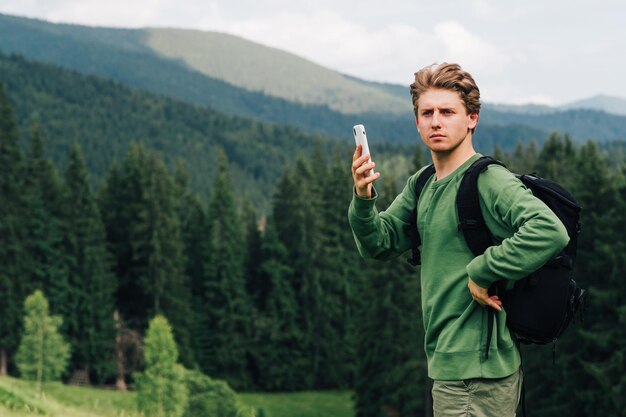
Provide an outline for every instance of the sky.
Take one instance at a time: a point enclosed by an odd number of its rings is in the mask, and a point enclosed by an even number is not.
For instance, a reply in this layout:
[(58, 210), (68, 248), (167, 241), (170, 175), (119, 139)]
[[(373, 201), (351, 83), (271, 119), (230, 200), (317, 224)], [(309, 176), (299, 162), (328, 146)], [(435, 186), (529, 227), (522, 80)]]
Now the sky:
[(626, 0), (581, 0), (457, 0), (437, 1), (407, 0), (71, 0), (0, 0), (0, 13), (45, 19), (49, 21), (97, 26), (136, 28), (147, 27), (172, 27), (224, 32), (290, 52), (337, 71), (367, 80), (409, 85), (416, 70), (433, 63), (456, 62), (473, 75), (481, 91), (482, 100), (493, 103), (520, 104), (530, 103), (559, 105), (601, 94), (626, 98)]

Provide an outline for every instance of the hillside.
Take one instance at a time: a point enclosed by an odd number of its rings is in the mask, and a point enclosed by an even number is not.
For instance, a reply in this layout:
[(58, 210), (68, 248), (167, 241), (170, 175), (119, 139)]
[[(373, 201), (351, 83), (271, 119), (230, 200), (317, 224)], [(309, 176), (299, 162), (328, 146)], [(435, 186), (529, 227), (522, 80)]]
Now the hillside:
[(357, 114), (370, 112), (400, 114), (410, 110), (410, 102), (390, 94), (386, 91), (354, 80), (290, 53), (258, 44), (235, 36), (221, 33), (179, 29), (147, 29), (145, 42), (157, 54), (173, 59), (181, 60), (191, 68), (205, 75), (225, 81), (230, 84), (252, 91), (260, 91), (268, 95), (306, 104), (325, 105), (336, 111), (346, 114)]
[[(20, 54), (32, 59), (119, 81), (127, 86), (165, 95), (191, 103), (214, 108), (225, 113), (268, 122), (292, 125), (305, 131), (327, 134), (350, 142), (350, 126), (364, 122), (379, 141), (398, 143), (414, 143), (416, 135), (407, 87), (398, 85), (372, 82), (337, 73), (291, 54), (236, 37), (217, 33), (171, 29), (112, 29), (48, 23), (40, 20), (0, 15), (0, 51)], [(487, 105), (483, 113), (477, 139), (491, 147), (495, 142), (510, 150), (518, 139), (543, 141), (552, 130), (567, 133), (577, 142), (593, 137), (600, 142), (624, 140), (626, 118), (597, 111), (564, 110), (534, 106)], [(357, 107), (336, 110), (338, 99)], [(318, 94), (315, 99), (303, 98), (309, 94)], [(370, 105), (379, 107), (365, 111)], [(404, 110), (397, 111), (399, 102)]]
[(626, 99), (619, 97), (604, 95), (597, 95), (592, 97), (567, 104), (560, 107), (563, 109), (591, 109), (605, 112), (617, 115), (626, 116)]
[(0, 79), (15, 110), (22, 134), (27, 136), (33, 122), (38, 121), (47, 142), (48, 151), (53, 160), (63, 168), (67, 157), (69, 146), (74, 141), (80, 142), (95, 184), (105, 175), (114, 160), (120, 161), (124, 158), (129, 144), (134, 141), (143, 143), (150, 148), (158, 151), (170, 165), (180, 158), (192, 174), (192, 187), (206, 197), (212, 185), (217, 147), (224, 149), (230, 161), (232, 175), (236, 189), (262, 207), (266, 205), (285, 164), (292, 161), (298, 153), (306, 154), (316, 146), (328, 149), (332, 143), (317, 136), (305, 134), (291, 127), (274, 126), (227, 115), (165, 97), (129, 89), (115, 82), (83, 75), (67, 70), (29, 61), (19, 57), (7, 57), (0, 54)]
[[(112, 29), (50, 23), (43, 21), (0, 14), (0, 49), (85, 72), (112, 78), (124, 78), (140, 82), (132, 73), (136, 71), (145, 77), (151, 77), (150, 70), (157, 70), (156, 75), (174, 72), (184, 75), (188, 82), (204, 84), (209, 83), (234, 93), (261, 93), (269, 98), (280, 98), (291, 102), (326, 107), (344, 114), (355, 114), (372, 112), (400, 114), (410, 111), (410, 103), (373, 85), (360, 82), (292, 54), (227, 34), (177, 29)], [(161, 81), (173, 87), (177, 81), (161, 77)], [(195, 97), (191, 88), (184, 93)], [(128, 61), (140, 67), (128, 67)], [(185, 88), (178, 83), (176, 89)], [(144, 87), (153, 84), (145, 81)]]
[[(0, 415), (4, 417), (22, 417), (46, 415), (52, 417), (139, 417), (135, 407), (135, 393), (114, 391), (110, 389), (103, 389), (69, 386), (58, 383), (45, 383), (44, 388), (45, 398), (35, 398), (34, 383), (6, 377), (0, 377)], [(253, 416), (256, 409), (262, 409), (267, 417), (350, 417), (354, 415), (351, 392), (305, 392), (288, 394), (254, 393), (238, 394), (238, 399), (244, 410), (248, 412), (247, 416)]]

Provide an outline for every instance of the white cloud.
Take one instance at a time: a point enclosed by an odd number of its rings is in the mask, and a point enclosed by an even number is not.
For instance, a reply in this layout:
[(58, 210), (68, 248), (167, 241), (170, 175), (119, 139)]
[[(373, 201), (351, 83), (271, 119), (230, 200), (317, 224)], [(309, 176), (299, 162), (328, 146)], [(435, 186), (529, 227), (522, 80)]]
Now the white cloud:
[(164, 2), (159, 0), (153, 1), (141, 1), (109, 0), (105, 2), (94, 0), (87, 0), (79, 1), (66, 0), (57, 2), (55, 7), (49, 9), (45, 14), (45, 19), (55, 22), (80, 22), (84, 24), (96, 26), (133, 27), (137, 27), (147, 25), (157, 17), (160, 9), (164, 6)]
[(515, 5), (507, 4), (504, 8), (502, 2), (499, 3), (492, 0), (473, 0), (470, 5), (472, 14), (476, 17), (485, 20), (496, 20), (500, 21), (504, 20), (517, 19), (525, 16), (529, 14), (528, 6), (524, 5), (514, 4)]
[[(516, 3), (491, 0), (450, 1), (444, 10), (440, 4), (401, 0), (382, 2), (371, 0), (325, 0), (298, 2), (284, 0), (0, 0), (0, 12), (47, 19), (51, 21), (117, 27), (167, 26), (223, 31), (300, 55), (330, 68), (366, 79), (406, 84), (411, 82), (413, 71), (434, 62), (455, 61), (472, 73), (483, 90), (485, 99), (512, 102), (523, 100), (562, 102), (604, 92), (626, 97), (626, 85), (621, 80), (621, 73), (614, 69), (626, 66), (626, 56), (620, 52), (626, 48), (625, 24), (626, 3), (622, 0), (597, 0), (592, 7), (584, 7), (575, 0), (528, 0)], [(609, 68), (597, 76), (598, 67)]]
[(461, 63), (462, 66), (474, 71), (478, 71), (484, 75), (492, 75), (502, 73), (514, 59), (506, 54), (500, 51), (493, 45), (487, 41), (472, 33), (458, 23), (453, 21), (449, 21), (438, 24), (435, 28), (435, 33), (445, 46), (447, 58), (452, 61)]
[(330, 10), (326, 9), (307, 14), (283, 12), (262, 18), (243, 20), (208, 19), (202, 23), (206, 29), (222, 31), (238, 35), (271, 46), (290, 51), (328, 67), (362, 78), (405, 83), (411, 80), (414, 71), (432, 61), (434, 55), (443, 45), (431, 34), (421, 32), (406, 24), (390, 24), (374, 30), (356, 20), (349, 20)]

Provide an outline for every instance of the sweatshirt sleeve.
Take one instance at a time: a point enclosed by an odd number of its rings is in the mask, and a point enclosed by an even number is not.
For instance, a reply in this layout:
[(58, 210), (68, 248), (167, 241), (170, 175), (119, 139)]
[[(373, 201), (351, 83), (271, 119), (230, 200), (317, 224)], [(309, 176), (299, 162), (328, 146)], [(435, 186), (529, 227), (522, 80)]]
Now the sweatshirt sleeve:
[(490, 231), (498, 230), (502, 231), (501, 242), (488, 248), (485, 253), (474, 258), (467, 266), (467, 273), (476, 284), (487, 289), (492, 283), (502, 279), (516, 281), (528, 275), (539, 268), (566, 246), (569, 241), (567, 231), (558, 217), (517, 178), (505, 168), (492, 165), (487, 171), (479, 176), (478, 183), (482, 211)]
[(416, 198), (413, 189), (415, 175), (407, 181), (403, 190), (395, 199), (386, 211), (380, 212), (376, 209), (375, 204), (377, 197), (374, 189), (372, 199), (365, 199), (358, 197), (354, 191), (352, 200), (348, 212), (348, 218), (359, 253), (365, 258), (384, 259), (394, 258), (408, 250), (411, 244), (410, 231), (411, 217), (415, 214)]

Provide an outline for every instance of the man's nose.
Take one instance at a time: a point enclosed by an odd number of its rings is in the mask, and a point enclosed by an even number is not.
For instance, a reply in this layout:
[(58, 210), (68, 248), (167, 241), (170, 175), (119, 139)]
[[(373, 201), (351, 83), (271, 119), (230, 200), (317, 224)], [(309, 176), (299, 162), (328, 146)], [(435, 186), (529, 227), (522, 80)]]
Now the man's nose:
[(431, 119), (431, 126), (435, 127), (439, 127), (440, 126), (439, 115), (437, 112), (434, 112)]

